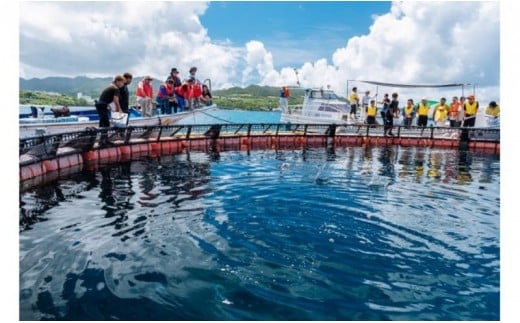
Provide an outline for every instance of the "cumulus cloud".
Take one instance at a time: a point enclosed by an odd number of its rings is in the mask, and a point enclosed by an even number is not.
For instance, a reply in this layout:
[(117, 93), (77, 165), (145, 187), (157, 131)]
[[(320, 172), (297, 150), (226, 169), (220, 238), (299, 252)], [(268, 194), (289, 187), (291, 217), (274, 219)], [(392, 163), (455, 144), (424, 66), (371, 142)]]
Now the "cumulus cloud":
[[(345, 95), (348, 80), (373, 80), (394, 83), (417, 84), (470, 83), (477, 84), (484, 96), (494, 98), (498, 97), (500, 47), (499, 40), (499, 6), (497, 2), (394, 2), (389, 13), (375, 17), (368, 35), (360, 35), (347, 40), (345, 47), (337, 49), (332, 55), (332, 61), (330, 65), (325, 58), (305, 63), (298, 68), (300, 81), (303, 86), (329, 86)], [(270, 73), (264, 71), (262, 83), (287, 84), (290, 75), (273, 80)], [(474, 91), (473, 86), (465, 88), (466, 93)], [(432, 91), (433, 95), (444, 95), (442, 91)], [(399, 89), (385, 89), (390, 92)], [(269, 55), (268, 51), (264, 50), (265, 56)]]
[(57, 76), (108, 76), (129, 71), (136, 75), (150, 74), (159, 78), (165, 78), (172, 67), (177, 67), (185, 77), (190, 66), (197, 66), (202, 73), (201, 78), (212, 76), (217, 86), (231, 85), (238, 75), (236, 67), (240, 65), (238, 61), (243, 50), (223, 45), (213, 44), (207, 35), (207, 31), (201, 24), (199, 18), (206, 10), (208, 3), (198, 2), (95, 2), (91, 3), (73, 2), (23, 2), (21, 6), (20, 27), (20, 73), (22, 77)]
[(21, 5), (20, 28), (20, 72), (22, 77), (65, 75), (107, 76), (126, 71), (139, 75), (149, 74), (161, 78), (167, 75), (171, 67), (178, 67), (185, 76), (190, 66), (198, 66), (201, 78), (211, 77), (214, 87), (219, 88), (235, 85), (243, 86), (251, 84), (272, 85), (294, 85), (299, 79), (301, 86), (329, 86), (345, 95), (348, 79), (360, 79), (399, 83), (443, 83), (464, 82), (477, 83), (479, 87), (497, 89), (499, 82), (499, 2), (418, 2), (406, 1), (393, 3), (388, 13), (374, 17), (368, 33), (345, 40), (345, 46), (334, 51), (330, 57), (324, 57), (311, 62), (302, 62), (300, 66), (289, 66), (276, 69), (276, 55), (260, 41), (252, 39), (243, 46), (236, 46), (230, 42), (220, 43), (211, 41), (199, 18), (207, 10), (207, 2), (113, 2), (93, 3), (71, 2), (25, 2)]

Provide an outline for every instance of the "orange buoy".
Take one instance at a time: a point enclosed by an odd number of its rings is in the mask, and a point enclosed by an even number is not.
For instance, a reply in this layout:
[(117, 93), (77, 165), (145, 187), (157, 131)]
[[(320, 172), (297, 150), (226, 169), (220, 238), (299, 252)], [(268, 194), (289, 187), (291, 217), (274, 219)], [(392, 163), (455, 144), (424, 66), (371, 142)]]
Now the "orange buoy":
[(43, 161), (44, 166), (47, 172), (56, 171), (59, 169), (58, 159), (50, 159), (52, 160), (47, 160)]

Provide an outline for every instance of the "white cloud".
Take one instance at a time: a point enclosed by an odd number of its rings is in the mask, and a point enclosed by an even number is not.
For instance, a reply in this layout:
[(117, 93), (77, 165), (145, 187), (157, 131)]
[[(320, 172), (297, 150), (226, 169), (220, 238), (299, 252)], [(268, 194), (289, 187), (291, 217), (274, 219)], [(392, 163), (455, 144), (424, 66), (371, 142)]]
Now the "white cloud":
[[(335, 50), (328, 59), (324, 57), (313, 62), (302, 62), (300, 66), (290, 66), (275, 69), (277, 56), (259, 40), (251, 40), (243, 47), (235, 46), (230, 42), (213, 42), (198, 18), (207, 10), (207, 3), (199, 2), (31, 2), (21, 3), (20, 34), (20, 72), (22, 77), (34, 77), (56, 75), (108, 76), (127, 71), (140, 75), (149, 74), (163, 79), (175, 65), (185, 76), (190, 66), (198, 66), (200, 78), (211, 78), (215, 88), (254, 83), (264, 85), (296, 84), (295, 68), (297, 68), (302, 86), (330, 86), (345, 96), (348, 79), (364, 79), (398, 83), (425, 83), (466, 82), (477, 83), (481, 90), (499, 86), (499, 2), (417, 2), (394, 2), (389, 13), (375, 17), (368, 34), (345, 39), (345, 47)], [(299, 55), (304, 48), (295, 48), (290, 55)], [(340, 29), (334, 36), (342, 34)]]
[(20, 77), (67, 76), (85, 75), (90, 76), (110, 76), (128, 71), (136, 75), (150, 74), (158, 78), (165, 78), (172, 67), (177, 67), (185, 77), (190, 66), (197, 66), (201, 78), (210, 77), (217, 87), (233, 84), (239, 74), (237, 68), (241, 51), (228, 45), (213, 44), (207, 35), (207, 31), (201, 24), (199, 18), (206, 10), (208, 3), (200, 2), (60, 2), (23, 2), (21, 6), (20, 31)]
[[(332, 64), (328, 64), (325, 59), (304, 63), (299, 69), (300, 82), (305, 86), (330, 86), (345, 96), (348, 79), (374, 80), (395, 83), (413, 83), (428, 84), (451, 83), (476, 83), (478, 92), (485, 98), (498, 98), (500, 48), (499, 43), (499, 2), (394, 2), (389, 13), (375, 17), (369, 33), (349, 39), (345, 47), (337, 49), (332, 55)], [(277, 82), (271, 78), (272, 73), (264, 72), (262, 83), (275, 84), (279, 85), (288, 81), (280, 77)], [(446, 91), (431, 91), (431, 96), (450, 95), (454, 90)], [(397, 91), (408, 94), (406, 90), (398, 89), (384, 89), (388, 92)], [(473, 91), (471, 87), (465, 89), (465, 93)], [(266, 56), (270, 52), (264, 50)]]

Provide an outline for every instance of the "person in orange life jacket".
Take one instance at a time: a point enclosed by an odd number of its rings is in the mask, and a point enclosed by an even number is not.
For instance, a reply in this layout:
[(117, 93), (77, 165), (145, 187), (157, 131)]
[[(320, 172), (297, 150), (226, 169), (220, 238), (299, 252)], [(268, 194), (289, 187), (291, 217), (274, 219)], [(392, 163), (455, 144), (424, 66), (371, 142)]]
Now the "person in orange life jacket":
[(468, 96), (467, 100), (463, 105), (463, 106), (465, 113), (465, 118), (463, 123), (463, 127), (474, 127), (475, 123), (476, 115), (479, 107), (479, 103), (475, 99), (474, 95), (469, 95), (471, 96)]
[(461, 123), (461, 119), (459, 118), (460, 110), (462, 109), (461, 104), (457, 96), (453, 96), (452, 101), (450, 105), (449, 115), (450, 127), (460, 127)]
[(137, 102), (141, 107), (142, 117), (151, 117), (153, 114), (153, 89), (151, 82), (153, 80), (151, 76), (145, 76), (138, 84), (136, 91)]
[(203, 83), (202, 88), (202, 94), (200, 98), (201, 101), (207, 106), (211, 105), (212, 103), (212, 96), (207, 85)]
[(279, 101), (280, 107), (282, 110), (283, 111), (287, 111), (288, 107), (288, 98), (290, 97), (290, 93), (287, 87), (286, 86), (282, 86), (280, 90), (280, 97)]
[(190, 105), (193, 109), (194, 108), (198, 107), (200, 102), (200, 98), (202, 95), (202, 84), (192, 77), (189, 78), (193, 81), (191, 88), (190, 95)]
[(168, 78), (166, 82), (160, 85), (159, 89), (157, 93), (156, 98), (158, 109), (162, 114), (172, 114), (172, 107), (174, 107), (175, 112), (177, 111), (176, 106), (174, 88), (174, 82), (172, 78)]
[(188, 79), (192, 80), (190, 91), (186, 105), (189, 108), (194, 108), (198, 106), (199, 104), (199, 98), (202, 93), (202, 89), (201, 82), (196, 78), (197, 67), (194, 66), (189, 69), (189, 74)]

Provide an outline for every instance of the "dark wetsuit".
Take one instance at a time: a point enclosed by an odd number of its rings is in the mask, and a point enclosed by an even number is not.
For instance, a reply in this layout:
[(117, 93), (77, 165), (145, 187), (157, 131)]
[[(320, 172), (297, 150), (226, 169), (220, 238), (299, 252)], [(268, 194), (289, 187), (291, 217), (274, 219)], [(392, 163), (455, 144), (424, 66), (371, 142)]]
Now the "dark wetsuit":
[(120, 90), (120, 105), (122, 112), (127, 113), (128, 113), (129, 109), (129, 91), (126, 83)]
[(389, 105), (387, 110), (385, 114), (384, 123), (384, 129), (385, 135), (388, 130), (389, 130), (389, 134), (392, 134), (393, 121), (394, 115), (398, 109), (398, 104), (399, 104), (398, 100), (392, 100)]
[(110, 127), (110, 123), (109, 116), (108, 106), (113, 100), (114, 96), (120, 97), (120, 90), (113, 83), (103, 90), (103, 91), (95, 105), (99, 116), (99, 127)]

